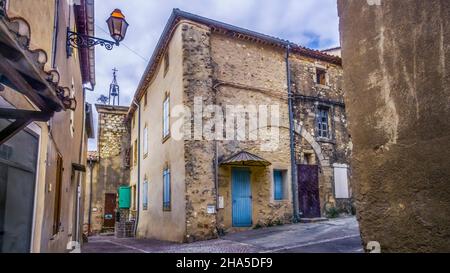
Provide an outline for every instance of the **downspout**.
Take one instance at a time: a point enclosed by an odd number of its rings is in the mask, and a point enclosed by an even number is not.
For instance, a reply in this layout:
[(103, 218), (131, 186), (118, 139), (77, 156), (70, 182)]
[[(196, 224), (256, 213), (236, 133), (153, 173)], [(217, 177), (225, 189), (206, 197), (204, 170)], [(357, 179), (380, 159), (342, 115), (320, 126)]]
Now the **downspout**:
[(92, 158), (89, 158), (90, 177), (90, 186), (89, 203), (88, 221), (88, 236), (92, 234), (91, 231), (91, 221), (92, 203), (92, 196), (93, 184), (92, 186), (93, 178), (93, 163)]
[(286, 68), (287, 78), (288, 100), (289, 122), (290, 131), (289, 129), (290, 135), (290, 144), (291, 166), (291, 174), (293, 209), (293, 222), (295, 223), (299, 221), (299, 208), (298, 203), (299, 205), (298, 192), (298, 185), (297, 168), (295, 152), (295, 137), (294, 133), (295, 129), (294, 121), (293, 106), (293, 96), (291, 88), (291, 74), (289, 58), (290, 54), (290, 43), (288, 42), (286, 49)]
[[(85, 113), (86, 111), (85, 106), (86, 108), (85, 102), (86, 90), (93, 91), (94, 87), (91, 84), (91, 88), (83, 87), (83, 101), (82, 106), (83, 104), (82, 119), (82, 126), (81, 139), (79, 151), (79, 165), (83, 165), (82, 162), (82, 155), (83, 149), (85, 142), (85, 136), (84, 138), (86, 127), (86, 119), (85, 121), (86, 116)], [(80, 242), (80, 217), (81, 219), (80, 210), (80, 205), (81, 186), (82, 174), (78, 172), (77, 194), (76, 220), (75, 241)]]
[(134, 235), (136, 238), (137, 234), (138, 224), (139, 220), (140, 204), (140, 143), (141, 123), (141, 111), (140, 106), (134, 99), (132, 104), (136, 105), (138, 112), (138, 127), (137, 142), (137, 146), (135, 149), (137, 148), (138, 154), (138, 163), (137, 161), (138, 166), (137, 177), (138, 177), (137, 181), (137, 185), (136, 208), (136, 217), (134, 229)]
[[(91, 222), (92, 202), (92, 194), (93, 184), (92, 186), (93, 178), (93, 165), (92, 158), (87, 159), (89, 160), (90, 175), (90, 179), (89, 188), (90, 188), (89, 195), (89, 202), (88, 221), (88, 237), (91, 233)], [(95, 85), (91, 83), (91, 87), (90, 88), (84, 87), (83, 90), (83, 98), (85, 98), (86, 92), (86, 90), (90, 91), (94, 91), (94, 89)], [(84, 136), (85, 117), (83, 117), (83, 125), (84, 123), (83, 129), (83, 133), (82, 135)], [(83, 114), (85, 113), (86, 109), (84, 109)], [(81, 154), (80, 156), (80, 162), (81, 160)], [(83, 140), (84, 142), (84, 138), (83, 136)]]

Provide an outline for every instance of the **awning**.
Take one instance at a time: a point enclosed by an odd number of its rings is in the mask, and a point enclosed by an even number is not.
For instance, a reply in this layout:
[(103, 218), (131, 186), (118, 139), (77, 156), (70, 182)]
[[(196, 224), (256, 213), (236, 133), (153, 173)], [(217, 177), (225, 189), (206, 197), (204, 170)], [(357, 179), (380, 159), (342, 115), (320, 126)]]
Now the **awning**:
[(272, 164), (268, 161), (260, 157), (245, 151), (242, 151), (224, 160), (220, 163), (220, 165), (233, 166), (239, 166), (243, 167), (247, 166), (252, 167), (252, 166), (257, 167), (266, 167), (271, 165)]

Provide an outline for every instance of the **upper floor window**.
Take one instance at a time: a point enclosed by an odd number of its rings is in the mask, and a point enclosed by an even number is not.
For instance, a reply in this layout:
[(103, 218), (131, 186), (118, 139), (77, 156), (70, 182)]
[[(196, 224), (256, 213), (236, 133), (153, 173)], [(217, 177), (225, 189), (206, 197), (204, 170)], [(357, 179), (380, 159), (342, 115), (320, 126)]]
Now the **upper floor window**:
[(166, 75), (169, 69), (170, 61), (169, 55), (169, 51), (168, 50), (165, 52), (164, 59), (164, 76)]
[(170, 134), (170, 101), (169, 94), (166, 94), (166, 97), (163, 103), (163, 138), (164, 140), (168, 138)]
[(325, 69), (320, 68), (316, 68), (316, 83), (322, 85), (326, 85), (327, 83), (326, 79), (327, 77), (327, 73)]
[(143, 199), (142, 197), (143, 210), (147, 210), (148, 208), (148, 181), (147, 177), (145, 177), (143, 185)]
[(163, 210), (166, 211), (170, 211), (171, 209), (171, 181), (170, 168), (167, 166), (166, 166), (163, 171)]
[(148, 126), (146, 125), (143, 132), (143, 148), (144, 156), (145, 158), (148, 154)]
[(329, 138), (329, 109), (325, 108), (320, 108), (318, 109), (317, 126), (318, 136), (322, 138)]
[(144, 107), (147, 106), (147, 92), (145, 92), (144, 97)]
[(137, 140), (134, 141), (133, 157), (133, 164), (134, 166), (137, 165), (138, 153), (138, 149)]

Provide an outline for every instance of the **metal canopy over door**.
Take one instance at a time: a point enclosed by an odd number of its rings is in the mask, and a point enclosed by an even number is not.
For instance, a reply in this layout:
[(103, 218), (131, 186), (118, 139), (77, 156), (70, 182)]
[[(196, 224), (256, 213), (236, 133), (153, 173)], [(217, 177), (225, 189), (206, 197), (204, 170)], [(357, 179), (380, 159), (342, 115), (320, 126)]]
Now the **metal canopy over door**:
[(232, 171), (232, 223), (233, 227), (248, 227), (252, 226), (252, 201), (251, 186), (250, 173), (249, 169), (241, 168), (233, 168)]
[(106, 193), (105, 196), (105, 203), (104, 214), (105, 212), (104, 218), (104, 222), (103, 226), (107, 228), (113, 228), (115, 225), (115, 218), (116, 198), (116, 194), (114, 193)]
[(301, 214), (302, 212), (301, 218), (317, 218), (321, 217), (320, 206), (319, 190), (318, 175), (318, 165), (298, 165), (298, 173), (299, 207)]
[[(35, 191), (36, 169), (38, 153), (39, 139), (36, 135), (28, 130), (22, 130), (4, 144), (0, 146), (0, 252), (13, 253), (25, 253), (30, 252), (32, 227), (33, 223), (34, 199)], [(10, 124), (7, 120), (0, 120), (0, 129), (4, 128)]]

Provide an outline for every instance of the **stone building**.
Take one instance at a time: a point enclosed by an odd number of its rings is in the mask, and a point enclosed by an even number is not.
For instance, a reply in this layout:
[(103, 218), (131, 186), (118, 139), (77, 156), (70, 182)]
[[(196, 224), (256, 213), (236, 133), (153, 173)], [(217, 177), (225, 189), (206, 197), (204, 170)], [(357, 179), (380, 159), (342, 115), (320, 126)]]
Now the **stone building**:
[(345, 74), (344, 85), (349, 118), (349, 126), (355, 145), (354, 159), (352, 164), (356, 206), (363, 242), (376, 241), (380, 243), (382, 252), (450, 252), (450, 246), (450, 152), (450, 68), (450, 1), (424, 0), (375, 1), (340, 0), (338, 2)]
[(76, 30), (81, 34), (93, 35), (94, 22), (93, 18), (94, 0), (82, 0), (70, 5), (69, 1), (27, 0), (16, 0), (12, 1), (0, 0), (0, 199), (0, 252), (65, 252), (70, 242), (81, 242), (81, 221), (86, 162), (87, 138), (92, 137), (91, 116), (84, 111), (85, 103), (85, 86), (93, 87), (95, 83), (94, 64), (94, 49), (67, 49), (66, 39), (67, 29)]
[(123, 185), (127, 186), (129, 183), (129, 154), (130, 132), (126, 118), (129, 107), (96, 104), (96, 108), (98, 113), (98, 152), (89, 152), (89, 159), (86, 188), (87, 192), (86, 195), (85, 208), (91, 213), (85, 213), (84, 218), (84, 231), (90, 234), (95, 234), (103, 231), (114, 230), (116, 220), (117, 198), (118, 188)]
[[(294, 219), (296, 209), (300, 209), (302, 218), (319, 218), (334, 210), (351, 212), (351, 195), (348, 169), (351, 144), (347, 129), (343, 98), (341, 58), (305, 48), (286, 41), (191, 14), (175, 9), (158, 43), (157, 47), (140, 83), (129, 113), (131, 128), (132, 158), (130, 183), (136, 190), (134, 201), (137, 223), (137, 237), (152, 238), (182, 242), (213, 238), (222, 233), (287, 223)], [(300, 171), (298, 178), (292, 174), (291, 149), (288, 98), (288, 77), (293, 100), (294, 127), (296, 147), (292, 153)]]

